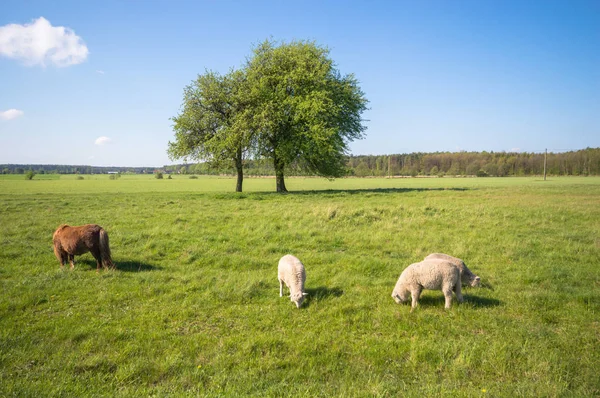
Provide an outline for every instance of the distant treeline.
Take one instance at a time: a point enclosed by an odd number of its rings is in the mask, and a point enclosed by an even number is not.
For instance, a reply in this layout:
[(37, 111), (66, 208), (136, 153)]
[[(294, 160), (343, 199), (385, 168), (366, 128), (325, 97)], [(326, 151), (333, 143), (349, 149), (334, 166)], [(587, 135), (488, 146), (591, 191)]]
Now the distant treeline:
[[(418, 153), (386, 155), (368, 155), (348, 156), (347, 161), (348, 175), (361, 177), (376, 176), (454, 176), (462, 175), (485, 176), (518, 176), (543, 175), (545, 153), (505, 152), (483, 152), (452, 152)], [(116, 173), (149, 174), (160, 172), (179, 174), (198, 174), (207, 175), (234, 174), (234, 169), (212, 169), (205, 163), (162, 166), (164, 167), (100, 167), (94, 166), (5, 164), (0, 166), (3, 174), (24, 174), (30, 170), (38, 174), (101, 174)], [(547, 152), (546, 171), (548, 175), (572, 175), (577, 176), (600, 175), (600, 148), (587, 148), (582, 150), (556, 153)], [(244, 167), (245, 176), (274, 176), (272, 162), (265, 160), (246, 160)], [(292, 163), (286, 170), (286, 175), (295, 176), (306, 175)]]
[[(348, 175), (361, 177), (376, 176), (486, 176), (518, 176), (543, 175), (545, 153), (503, 152), (487, 152), (447, 152), (382, 155), (368, 155), (348, 156), (347, 161)], [(600, 175), (600, 148), (587, 148), (582, 150), (557, 153), (548, 152), (546, 162), (546, 171), (548, 175)], [(187, 165), (166, 166), (164, 171), (184, 174), (234, 174), (234, 169), (212, 169), (203, 163)], [(274, 172), (271, 162), (260, 160), (246, 160), (244, 168), (245, 176), (273, 176)], [(286, 169), (286, 175), (300, 176), (304, 174), (293, 164)]]
[(0, 169), (3, 174), (25, 174), (26, 172), (31, 170), (37, 174), (97, 174), (120, 173), (143, 174), (153, 174), (157, 168), (153, 167), (108, 167), (81, 165), (51, 165), (29, 164), (0, 164)]

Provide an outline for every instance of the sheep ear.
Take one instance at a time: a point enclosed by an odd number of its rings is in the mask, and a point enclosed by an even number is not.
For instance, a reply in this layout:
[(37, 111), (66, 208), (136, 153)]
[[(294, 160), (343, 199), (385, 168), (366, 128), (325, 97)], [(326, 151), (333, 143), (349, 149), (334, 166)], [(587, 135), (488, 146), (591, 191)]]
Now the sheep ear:
[(303, 291), (303, 296), (308, 296), (308, 293), (304, 292)]

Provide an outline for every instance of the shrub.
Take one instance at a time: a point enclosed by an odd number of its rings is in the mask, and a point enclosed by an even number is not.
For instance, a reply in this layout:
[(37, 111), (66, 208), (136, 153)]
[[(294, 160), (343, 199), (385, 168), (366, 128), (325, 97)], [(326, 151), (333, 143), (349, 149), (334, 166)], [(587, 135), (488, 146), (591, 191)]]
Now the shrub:
[(167, 179), (172, 179), (172, 176), (169, 174)]
[(199, 178), (195, 175), (191, 175), (190, 177), (189, 175), (189, 179), (197, 179)]
[(163, 179), (163, 173), (161, 172), (156, 172), (155, 174), (155, 178), (158, 179)]
[(476, 176), (479, 177), (488, 177), (488, 173), (485, 171), (481, 169), (478, 172), (477, 170)]
[(80, 175), (79, 175), (75, 178), (78, 180), (84, 180), (84, 177)]
[(28, 180), (32, 180), (36, 173), (33, 171), (32, 170), (28, 170), (25, 175), (26, 179)]

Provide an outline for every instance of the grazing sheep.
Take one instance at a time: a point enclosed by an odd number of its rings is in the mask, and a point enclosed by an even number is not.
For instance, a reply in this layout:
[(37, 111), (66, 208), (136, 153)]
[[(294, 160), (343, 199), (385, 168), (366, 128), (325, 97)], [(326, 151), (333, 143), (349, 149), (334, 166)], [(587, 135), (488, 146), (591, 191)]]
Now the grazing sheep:
[(480, 286), (481, 282), (480, 277), (472, 273), (461, 259), (446, 254), (440, 253), (433, 253), (424, 258), (427, 260), (439, 260), (448, 261), (456, 265), (459, 269), (461, 273), (461, 280), (463, 285), (469, 286), (473, 287)]
[(301, 306), (307, 293), (304, 292), (304, 285), (306, 278), (306, 274), (305, 269), (301, 261), (297, 258), (288, 254), (281, 258), (278, 265), (278, 278), (280, 286), (280, 297), (283, 297), (283, 284), (285, 283), (289, 290), (291, 301), (295, 303), (298, 309)]
[(461, 293), (460, 272), (459, 268), (451, 262), (439, 260), (426, 260), (421, 262), (412, 264), (405, 269), (401, 274), (392, 293), (392, 298), (399, 304), (408, 301), (409, 293), (412, 297), (411, 312), (417, 306), (420, 295), (423, 289), (434, 290), (442, 290), (445, 297), (445, 309), (451, 308), (452, 291), (455, 291), (458, 302), (462, 302), (463, 298)]

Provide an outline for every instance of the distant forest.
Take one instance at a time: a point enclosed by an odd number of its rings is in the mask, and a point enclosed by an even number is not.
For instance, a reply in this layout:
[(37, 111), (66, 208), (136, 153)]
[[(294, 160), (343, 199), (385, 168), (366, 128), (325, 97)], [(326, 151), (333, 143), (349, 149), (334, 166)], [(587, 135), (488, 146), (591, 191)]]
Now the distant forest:
[[(348, 175), (360, 177), (381, 176), (517, 176), (543, 175), (545, 153), (505, 152), (483, 152), (452, 152), (418, 153), (386, 155), (351, 155), (347, 157)], [(215, 169), (204, 163), (197, 163), (152, 167), (109, 167), (62, 165), (2, 164), (0, 168), (3, 174), (24, 174), (30, 171), (40, 174), (99, 174), (116, 173), (149, 174), (157, 172), (183, 174), (204, 174), (208, 175), (235, 174), (233, 169)], [(587, 148), (582, 150), (547, 154), (546, 169), (548, 175), (567, 176), (575, 176), (600, 175), (600, 148)], [(266, 160), (246, 160), (244, 167), (246, 176), (274, 176), (273, 163)], [(286, 171), (287, 176), (297, 176), (304, 175), (296, 165), (291, 164)]]

